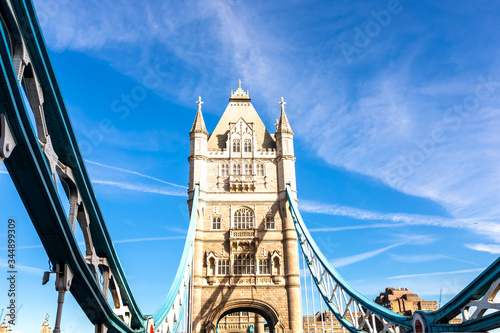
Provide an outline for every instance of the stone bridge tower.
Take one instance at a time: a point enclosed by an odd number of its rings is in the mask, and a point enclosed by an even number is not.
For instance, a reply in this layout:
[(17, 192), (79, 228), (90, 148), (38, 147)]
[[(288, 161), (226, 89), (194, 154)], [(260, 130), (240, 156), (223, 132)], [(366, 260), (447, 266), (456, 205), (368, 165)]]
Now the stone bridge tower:
[(285, 103), (281, 100), (281, 113), (276, 125), (276, 134), (270, 134), (251, 103), (248, 91), (242, 90), (240, 81), (238, 89), (231, 92), (229, 103), (212, 134), (207, 132), (201, 109), (201, 97), (198, 102), (198, 109), (190, 134), (191, 139), (189, 189), (190, 205), (195, 184), (200, 184), (199, 218), (197, 223), (194, 250), (193, 305), (193, 332), (215, 333), (218, 324), (218, 332), (239, 332), (233, 327), (224, 327), (224, 322), (218, 323), (225, 315), (241, 311), (256, 313), (254, 332), (263, 333), (263, 320), (267, 321), (271, 332), (302, 333), (302, 318), (298, 247), (296, 233), (287, 207), (286, 184), (290, 184), (295, 191), (295, 161), (293, 145), (293, 133), (285, 113)]

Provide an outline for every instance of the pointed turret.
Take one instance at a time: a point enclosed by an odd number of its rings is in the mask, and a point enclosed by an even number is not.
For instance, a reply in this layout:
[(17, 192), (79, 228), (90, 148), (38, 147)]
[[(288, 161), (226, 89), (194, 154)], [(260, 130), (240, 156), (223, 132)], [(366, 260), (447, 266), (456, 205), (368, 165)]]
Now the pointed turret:
[[(278, 175), (279, 190), (285, 193), (286, 189), (286, 184), (290, 184), (293, 190), (295, 190), (295, 168), (294, 163), (295, 159), (294, 154), (293, 133), (285, 112), (285, 107), (286, 101), (285, 103), (282, 96), (279, 103), (281, 106), (281, 112), (280, 117), (276, 124), (276, 135), (275, 133), (277, 148), (277, 158), (279, 169), (283, 172)], [(287, 198), (285, 194), (283, 198)]]
[(191, 130), (190, 133), (203, 133), (208, 134), (203, 117), (201, 109), (202, 105), (204, 102), (201, 101), (201, 96), (200, 96), (197, 102), (198, 106), (198, 110)]
[(45, 319), (45, 320), (42, 324), (42, 326), (41, 333), (51, 333), (51, 328), (48, 321), (49, 317), (49, 315), (47, 312)]
[(286, 115), (284, 106), (286, 103), (283, 98), (282, 96), (281, 98), (281, 102), (278, 104), (281, 104), (281, 113), (277, 125), (276, 133), (287, 133), (292, 135), (294, 134), (292, 130)]
[(190, 134), (190, 150), (191, 154), (189, 159), (190, 163), (190, 179), (189, 188), (192, 192), (195, 184), (200, 184), (200, 190), (204, 190), (204, 186), (206, 186), (206, 161), (205, 161), (207, 150), (207, 142), (209, 134), (206, 128), (201, 109), (203, 103), (200, 96), (197, 101), (198, 109)]

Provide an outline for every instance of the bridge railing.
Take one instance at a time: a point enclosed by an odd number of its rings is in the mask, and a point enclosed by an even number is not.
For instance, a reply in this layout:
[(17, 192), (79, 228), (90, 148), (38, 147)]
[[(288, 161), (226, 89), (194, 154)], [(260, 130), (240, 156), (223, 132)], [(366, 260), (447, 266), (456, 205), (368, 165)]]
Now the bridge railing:
[(195, 187), (193, 194), (189, 228), (181, 260), (174, 281), (166, 298), (153, 316), (155, 327), (155, 331), (160, 329), (160, 333), (177, 332), (183, 318), (189, 316), (190, 296), (192, 288), (192, 273), (194, 249), (194, 242), (198, 213), (199, 186), (198, 183)]
[[(315, 289), (326, 306), (345, 329), (351, 332), (367, 331), (371, 333), (382, 332), (396, 333), (405, 331), (432, 332), (482, 332), (500, 327), (500, 304), (497, 296), (500, 290), (500, 259), (498, 259), (448, 303), (436, 311), (418, 311), (410, 317), (400, 315), (372, 301), (352, 287), (334, 268), (323, 254), (307, 229), (298, 209), (296, 199), (290, 187), (287, 185), (287, 194), (291, 215), (294, 222), (303, 256), (304, 267), (304, 280), (303, 285), (307, 287), (307, 270), (311, 280), (310, 287)], [(305, 290), (306, 304), (310, 303), (314, 306), (315, 297), (311, 289), (311, 300), (307, 300), (308, 291)], [(458, 324), (449, 324), (458, 315), (462, 315), (462, 322)]]

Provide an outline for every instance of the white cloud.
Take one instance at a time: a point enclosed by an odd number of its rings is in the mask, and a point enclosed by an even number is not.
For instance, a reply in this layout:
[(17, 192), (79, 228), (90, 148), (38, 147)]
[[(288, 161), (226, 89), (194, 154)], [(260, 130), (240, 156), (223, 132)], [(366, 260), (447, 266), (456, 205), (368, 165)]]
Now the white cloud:
[(440, 272), (424, 273), (412, 274), (404, 275), (400, 275), (388, 277), (387, 279), (393, 280), (394, 279), (415, 278), (443, 275), (452, 275), (469, 273), (476, 272), (480, 272), (484, 271), (485, 268), (478, 268), (474, 269), (459, 270), (453, 271)]
[(135, 242), (146, 242), (155, 241), (174, 240), (180, 240), (184, 239), (185, 241), (186, 237), (184, 236), (168, 236), (164, 237), (159, 237), (141, 238), (129, 239), (113, 241), (114, 244), (130, 243)]
[(381, 254), (389, 250), (402, 245), (405, 243), (397, 243), (386, 247), (371, 251), (355, 255), (342, 258), (334, 259), (330, 261), (333, 267), (338, 268), (345, 266), (362, 261), (372, 258)]
[[(437, 75), (422, 75), (422, 54), (432, 46), (430, 37), (425, 37), (426, 25), (401, 25), (401, 15), (361, 53), (359, 65), (368, 59), (385, 59), (388, 54), (393, 55), (384, 66), (370, 66), (370, 72), (352, 76), (353, 67), (348, 66), (338, 49), (338, 42), (352, 37), (353, 28), (370, 17), (368, 7), (349, 9), (341, 3), (335, 4), (340, 15), (335, 17), (335, 24), (328, 25), (329, 36), (317, 36), (322, 41), (309, 50), (296, 45), (295, 33), (300, 34), (302, 40), (318, 35), (314, 27), (305, 25), (302, 31), (279, 30), (283, 17), (258, 15), (263, 7), (246, 6), (242, 1), (189, 1), (184, 3), (166, 2), (155, 7), (121, 0), (118, 4), (101, 2), (66, 2), (50, 12), (50, 24), (42, 24), (49, 45), (56, 50), (69, 49), (93, 54), (111, 61), (113, 66), (140, 81), (144, 73), (139, 70), (158, 62), (158, 54), (166, 54), (186, 65), (184, 69), (195, 72), (196, 80), (184, 73), (180, 75), (173, 66), (161, 93), (187, 105), (202, 90), (206, 95), (228, 93), (219, 87), (221, 80), (241, 75), (268, 107), (261, 112), (278, 113), (277, 97), (284, 94), (288, 100), (288, 115), (297, 136), (329, 164), (372, 177), (401, 192), (434, 200), (444, 206), (456, 219), (397, 221), (414, 225), (432, 225), (467, 229), (492, 238), (500, 242), (498, 192), (500, 185), (500, 136), (499, 89), (495, 82), (494, 94), (480, 102), (479, 108), (460, 120), (459, 124), (450, 123), (448, 109), (474, 95), (479, 84), (478, 76), (491, 74), (494, 82), (500, 77), (498, 62), (493, 56), (477, 72), (466, 66), (478, 56), (473, 48), (460, 53), (445, 53), (439, 61), (429, 56), (425, 67), (429, 72), (434, 68), (441, 70), (443, 61), (468, 70), (441, 72)], [(113, 57), (103, 51), (118, 47), (133, 49), (129, 46), (142, 50), (125, 57)], [(446, 139), (428, 145), (436, 130), (442, 131)], [(406, 44), (395, 37), (418, 34), (420, 38), (406, 38), (413, 43)], [(452, 33), (452, 26), (443, 26), (441, 33)], [(266, 4), (266, 14), (272, 12), (273, 4)], [(399, 215), (384, 218), (388, 220), (403, 218)], [(484, 47), (483, 54), (496, 54)], [(478, 225), (468, 225), (475, 217)], [(39, 12), (44, 3), (37, 3)], [(200, 25), (204, 32), (200, 37)]]
[[(37, 267), (28, 266), (22, 265), (18, 265), (20, 264), (16, 263), (15, 270), (18, 271), (36, 275), (43, 274), (44, 270)], [(5, 267), (3, 268), (9, 269), (9, 266), (5, 260), (1, 259), (0, 260), (0, 267)]]
[(162, 180), (158, 178), (147, 175), (134, 171), (121, 168), (113, 166), (111, 166), (96, 162), (88, 160), (84, 160), (88, 163), (96, 165), (102, 167), (127, 173), (154, 180), (158, 182), (180, 188), (187, 189), (187, 186), (181, 185), (180, 185)]
[(466, 248), (467, 247), (474, 250), (479, 251), (487, 252), (493, 254), (500, 254), (500, 245), (498, 244), (485, 244), (479, 243), (481, 244), (466, 244)]
[(382, 213), (373, 211), (369, 211), (351, 207), (317, 202), (308, 200), (301, 200), (299, 203), (300, 210), (305, 212), (338, 216), (345, 216), (351, 218), (360, 220), (389, 221), (394, 223), (394, 225), (388, 224), (369, 224), (358, 226), (315, 228), (311, 231), (318, 232), (337, 231), (355, 229), (382, 228), (388, 228), (402, 226), (417, 226), (421, 225), (448, 228), (466, 229), (500, 242), (500, 224), (493, 222), (476, 218), (447, 218), (443, 217), (400, 213)]
[(97, 184), (116, 187), (124, 189), (129, 190), (140, 192), (158, 194), (172, 196), (188, 196), (185, 192), (167, 190), (163, 189), (146, 186), (142, 185), (138, 185), (127, 183), (111, 181), (103, 180), (92, 180), (92, 183)]
[(444, 255), (440, 254), (426, 254), (404, 255), (398, 255), (392, 253), (388, 255), (394, 260), (399, 262), (408, 263), (419, 263), (440, 260), (451, 260), (470, 264), (478, 266), (476, 263), (459, 259)]

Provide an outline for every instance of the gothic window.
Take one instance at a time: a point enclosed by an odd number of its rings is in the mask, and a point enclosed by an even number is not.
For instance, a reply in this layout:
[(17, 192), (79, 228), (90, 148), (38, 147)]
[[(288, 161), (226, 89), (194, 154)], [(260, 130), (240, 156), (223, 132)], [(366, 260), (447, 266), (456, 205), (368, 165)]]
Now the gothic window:
[(218, 261), (218, 275), (225, 275), (229, 274), (229, 259), (223, 259)]
[(244, 152), (251, 152), (252, 150), (252, 144), (250, 139), (245, 139), (244, 142)]
[(233, 142), (233, 152), (240, 152), (241, 150), (241, 144), (239, 139), (234, 139)]
[(222, 164), (221, 167), (221, 176), (229, 176), (229, 168), (228, 164)]
[(263, 260), (259, 260), (259, 273), (262, 274), (270, 274), (269, 260), (267, 259), (261, 259)]
[(236, 254), (234, 257), (234, 274), (241, 275), (245, 275), (254, 274), (254, 266), (255, 266), (254, 262), (255, 262), (253, 254)]
[(233, 224), (236, 229), (253, 229), (254, 227), (254, 216), (253, 211), (247, 208), (239, 208), (234, 214), (234, 222)]
[(264, 176), (264, 165), (262, 164), (258, 164), (257, 167), (257, 176)]
[(233, 165), (233, 175), (241, 175), (241, 165), (237, 164)]
[(252, 175), (252, 164), (246, 164), (245, 167), (245, 175)]
[(215, 230), (220, 230), (221, 228), (221, 217), (214, 217), (212, 221), (212, 229)]
[(275, 228), (275, 224), (274, 217), (272, 216), (267, 216), (266, 219), (266, 229), (270, 230), (274, 230)]

